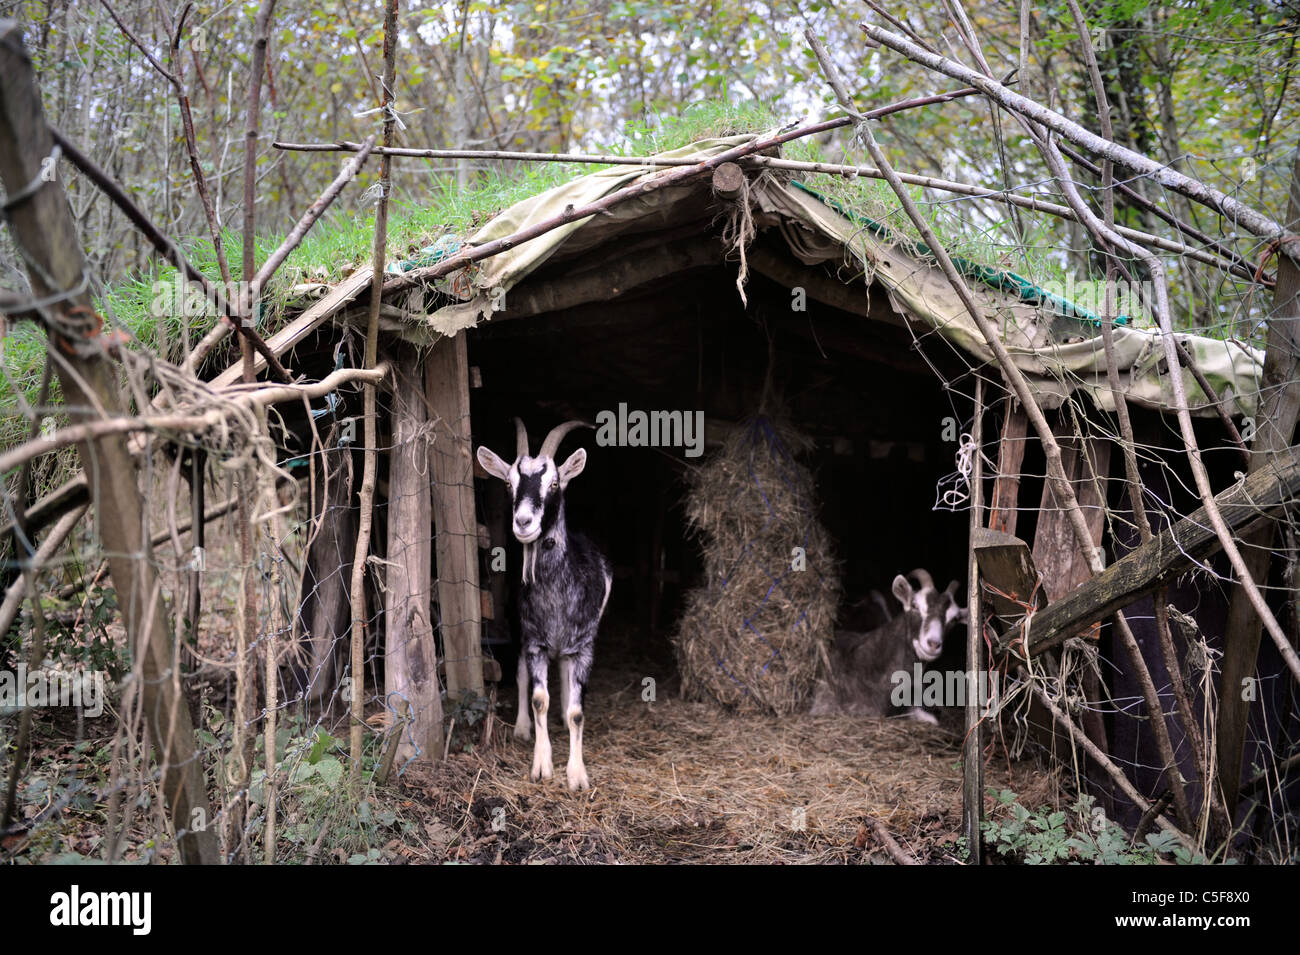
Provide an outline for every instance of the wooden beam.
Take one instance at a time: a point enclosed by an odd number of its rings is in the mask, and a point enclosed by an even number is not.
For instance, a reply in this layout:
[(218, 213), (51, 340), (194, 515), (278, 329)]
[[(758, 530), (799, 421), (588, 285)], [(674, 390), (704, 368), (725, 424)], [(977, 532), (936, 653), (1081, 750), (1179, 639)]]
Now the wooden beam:
[(714, 237), (706, 237), (672, 244), (613, 262), (605, 262), (597, 268), (584, 268), (547, 282), (525, 283), (509, 291), (504, 298), (505, 308), (492, 318), (496, 322), (563, 310), (593, 302), (609, 300), (630, 290), (680, 272), (722, 263), (722, 249)]
[[(371, 284), (372, 268), (366, 267), (359, 269), (342, 282), (332, 288), (330, 292), (305, 310), (299, 317), (267, 339), (268, 348), (278, 358), (303, 340), (320, 325), (329, 320), (355, 298), (360, 292)], [(213, 378), (210, 384), (215, 388), (224, 388), (240, 380), (242, 373), (242, 362), (237, 362)], [(259, 354), (254, 354), (254, 370), (259, 373), (266, 368), (266, 360)]]
[(982, 594), (987, 598), (992, 613), (1005, 620), (1018, 619), (1024, 614), (1027, 605), (1039, 610), (1047, 603), (1029, 545), (1024, 541), (1009, 534), (992, 529), (980, 528), (972, 533), (972, 545), (981, 580)]
[(385, 625), (385, 701), (400, 714), (403, 703), (410, 706), (395, 757), (403, 764), (414, 758), (440, 760), (444, 741), (441, 690), (437, 675), (436, 641), (432, 615), (432, 521), (430, 485), (428, 480), (427, 409), (423, 396), (422, 368), (413, 350), (402, 348), (393, 365), (392, 437), (389, 456), (388, 534), (384, 594), (387, 615)]
[[(1024, 623), (1014, 626), (999, 642), (999, 651), (1020, 656), (1036, 656), (1141, 598), (1219, 550), (1220, 544), (1203, 507), (1133, 551), (1067, 595), (1035, 614), (1030, 622), (1028, 648), (1019, 646)], [(1300, 447), (1293, 447), (1277, 457), (1276, 461), (1215, 497), (1225, 523), (1239, 538), (1245, 530), (1267, 521), (1300, 496)]]
[(788, 289), (803, 288), (812, 299), (846, 312), (903, 328), (908, 327), (904, 317), (893, 310), (886, 295), (877, 287), (878, 294), (869, 294), (868, 286), (856, 280), (846, 283), (834, 278), (819, 267), (805, 266), (789, 255), (782, 255), (764, 246), (755, 244), (746, 254), (750, 267)]
[(449, 699), (467, 690), (482, 696), (484, 687), (481, 645), (481, 600), (479, 584), (478, 543), (470, 414), (468, 365), (465, 333), (442, 339), (425, 355), (425, 388), (434, 434), (429, 456), (436, 534), (437, 588)]

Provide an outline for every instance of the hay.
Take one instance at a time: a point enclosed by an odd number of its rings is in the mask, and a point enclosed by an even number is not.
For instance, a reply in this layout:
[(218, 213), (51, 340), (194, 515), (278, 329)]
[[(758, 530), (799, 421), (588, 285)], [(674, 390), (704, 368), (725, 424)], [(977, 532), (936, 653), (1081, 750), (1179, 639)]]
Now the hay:
[(810, 444), (797, 433), (760, 415), (735, 432), (721, 449), (695, 473), (686, 501), (687, 520), (704, 543), (706, 584), (687, 595), (686, 608), (673, 641), (686, 699), (714, 701), (738, 712), (765, 712), (783, 716), (802, 708), (826, 662), (826, 647), (832, 636), (840, 590), (840, 578), (827, 533), (817, 520), (813, 476), (795, 457)]

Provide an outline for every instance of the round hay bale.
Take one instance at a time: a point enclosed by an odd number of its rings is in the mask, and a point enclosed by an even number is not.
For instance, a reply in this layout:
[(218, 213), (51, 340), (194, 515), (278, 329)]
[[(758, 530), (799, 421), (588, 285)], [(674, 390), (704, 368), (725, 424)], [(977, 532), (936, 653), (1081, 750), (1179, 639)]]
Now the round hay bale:
[(673, 640), (685, 698), (715, 701), (737, 711), (764, 711), (784, 716), (803, 707), (824, 667), (840, 594), (840, 576), (827, 533), (818, 521), (813, 476), (795, 457), (811, 445), (803, 436), (760, 415), (736, 430), (721, 449), (696, 471), (686, 497), (686, 513), (692, 529), (703, 541), (705, 584), (687, 594), (686, 608)]

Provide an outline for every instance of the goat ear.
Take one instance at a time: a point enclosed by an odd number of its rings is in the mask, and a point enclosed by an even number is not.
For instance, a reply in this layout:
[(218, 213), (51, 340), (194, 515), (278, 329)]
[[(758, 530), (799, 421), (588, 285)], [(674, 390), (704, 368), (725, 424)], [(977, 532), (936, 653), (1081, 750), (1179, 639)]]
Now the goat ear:
[(910, 609), (914, 598), (914, 591), (911, 585), (902, 574), (896, 576), (892, 584), (892, 592), (898, 599), (902, 605), (905, 612)]
[(955, 598), (960, 584), (958, 580), (952, 580), (944, 591)]
[(586, 463), (587, 455), (585, 449), (579, 448), (570, 455), (558, 469), (561, 488), (566, 487), (569, 482), (584, 470)]
[(479, 463), (487, 473), (507, 482), (510, 466), (495, 453), (485, 446), (480, 446), (477, 451), (477, 459)]

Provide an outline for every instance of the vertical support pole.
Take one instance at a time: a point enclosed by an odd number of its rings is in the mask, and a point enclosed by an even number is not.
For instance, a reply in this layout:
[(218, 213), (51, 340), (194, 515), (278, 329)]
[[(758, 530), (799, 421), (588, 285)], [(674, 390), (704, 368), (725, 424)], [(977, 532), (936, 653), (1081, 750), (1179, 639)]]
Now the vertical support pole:
[(963, 827), (971, 863), (978, 866), (982, 861), (981, 826), (983, 815), (984, 770), (981, 701), (977, 690), (983, 669), (981, 606), (979, 591), (979, 573), (974, 551), (975, 531), (982, 526), (982, 451), (983, 379), (977, 375), (976, 379), (974, 420), (971, 432), (975, 450), (972, 457), (970, 484), (970, 540), (968, 546), (968, 634), (966, 652), (966, 674), (965, 739), (963, 751)]
[(443, 719), (431, 603), (433, 586), (431, 493), (427, 464), (427, 419), (420, 362), (412, 351), (404, 349), (393, 363), (392, 433), (387, 521), (388, 559), (385, 576), (385, 705), (397, 715), (395, 726), (407, 715), (395, 753), (399, 766), (416, 757), (440, 759), (443, 747)]
[(436, 526), (437, 580), (448, 698), (459, 696), (466, 689), (482, 696), (484, 688), (481, 643), (481, 606), (469, 394), (469, 372), (466, 349), (466, 333), (440, 339), (425, 357), (425, 386), (435, 436), (430, 451), (434, 518)]

